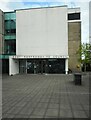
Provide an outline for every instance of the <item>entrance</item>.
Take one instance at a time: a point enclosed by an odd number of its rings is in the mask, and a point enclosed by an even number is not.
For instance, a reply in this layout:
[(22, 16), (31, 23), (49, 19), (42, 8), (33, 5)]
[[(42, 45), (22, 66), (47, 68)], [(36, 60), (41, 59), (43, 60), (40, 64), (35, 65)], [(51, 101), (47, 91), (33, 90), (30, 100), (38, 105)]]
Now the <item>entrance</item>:
[(2, 59), (1, 70), (2, 68), (2, 73), (5, 74), (9, 74), (9, 59)]
[(34, 61), (32, 60), (27, 60), (27, 73), (34, 74)]
[(47, 60), (42, 60), (36, 59), (38, 60), (27, 60), (27, 73), (34, 74), (32, 73), (36, 74), (40, 74), (47, 73)]
[(24, 73), (22, 74), (26, 73), (31, 74), (47, 74), (45, 73), (54, 74), (58, 74), (65, 73), (65, 59), (48, 58), (49, 59), (29, 59), (23, 60), (25, 59), (21, 60), (20, 61), (20, 66), (19, 64), (20, 68), (20, 73)]
[(43, 73), (47, 73), (47, 60), (38, 60), (35, 62), (36, 68), (36, 73), (43, 74)]
[(20, 60), (19, 63), (19, 73), (24, 74), (26, 73), (26, 60)]
[(48, 62), (49, 67), (49, 71), (48, 72), (52, 74), (56, 74), (65, 73), (65, 59), (49, 59)]

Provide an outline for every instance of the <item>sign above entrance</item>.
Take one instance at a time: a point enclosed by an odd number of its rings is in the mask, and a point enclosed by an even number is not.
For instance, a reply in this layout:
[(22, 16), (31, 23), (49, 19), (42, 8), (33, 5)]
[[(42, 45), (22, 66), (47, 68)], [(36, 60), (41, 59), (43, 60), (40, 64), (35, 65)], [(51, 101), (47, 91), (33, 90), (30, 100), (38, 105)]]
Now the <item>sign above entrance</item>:
[(36, 55), (32, 56), (21, 56), (17, 55), (19, 56), (15, 55), (17, 56), (12, 56), (12, 58), (19, 59), (28, 58), (26, 59), (31, 58), (69, 58), (69, 56), (64, 55), (60, 55), (50, 56), (46, 55), (48, 56), (34, 56)]

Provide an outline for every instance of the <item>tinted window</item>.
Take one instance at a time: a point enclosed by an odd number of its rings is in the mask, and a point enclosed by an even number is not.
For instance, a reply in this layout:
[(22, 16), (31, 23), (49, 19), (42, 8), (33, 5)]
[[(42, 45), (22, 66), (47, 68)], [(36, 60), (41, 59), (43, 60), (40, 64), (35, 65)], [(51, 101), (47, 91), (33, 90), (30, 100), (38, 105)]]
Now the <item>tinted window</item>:
[(5, 13), (5, 20), (17, 19), (16, 18), (16, 13), (12, 12), (10, 13)]
[(7, 34), (9, 34), (14, 33), (12, 34), (16, 33), (16, 21), (14, 20), (5, 20), (5, 33)]
[(80, 20), (80, 13), (71, 13), (69, 14), (68, 15), (68, 20)]
[(5, 41), (5, 54), (15, 54), (16, 50), (16, 41), (14, 40), (7, 40), (9, 41)]

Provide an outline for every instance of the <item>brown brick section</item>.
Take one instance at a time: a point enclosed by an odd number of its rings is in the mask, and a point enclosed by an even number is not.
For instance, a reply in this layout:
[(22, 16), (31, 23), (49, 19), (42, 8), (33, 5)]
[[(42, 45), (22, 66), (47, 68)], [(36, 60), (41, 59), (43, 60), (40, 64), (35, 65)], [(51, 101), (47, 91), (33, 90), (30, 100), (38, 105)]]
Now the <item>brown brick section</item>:
[(68, 47), (69, 61), (69, 68), (74, 71), (77, 71), (81, 69), (76, 67), (78, 66), (76, 65), (80, 65), (80, 62), (79, 64), (78, 59), (80, 56), (76, 54), (77, 50), (78, 50), (81, 43), (81, 22), (68, 22)]

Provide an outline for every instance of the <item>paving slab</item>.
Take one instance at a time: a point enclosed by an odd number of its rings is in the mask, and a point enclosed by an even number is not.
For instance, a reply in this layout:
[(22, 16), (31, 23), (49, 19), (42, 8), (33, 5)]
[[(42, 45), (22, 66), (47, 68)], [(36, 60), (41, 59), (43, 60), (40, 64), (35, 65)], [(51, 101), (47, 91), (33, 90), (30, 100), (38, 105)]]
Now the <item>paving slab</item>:
[(84, 111), (73, 111), (74, 117), (75, 118), (87, 118), (88, 117)]
[(64, 109), (60, 109), (60, 113), (59, 117), (62, 118), (73, 118), (73, 115), (71, 110)]
[(52, 117), (57, 117), (58, 119), (58, 109), (47, 109), (45, 116)]
[(32, 113), (32, 115), (36, 115), (43, 116), (45, 113), (45, 107), (44, 109), (42, 108), (35, 108), (35, 109)]
[(38, 103), (36, 107), (37, 108), (45, 108), (46, 109), (48, 105), (48, 103)]
[(59, 108), (59, 104), (55, 103), (49, 103), (48, 108), (52, 108), (57, 109)]
[(89, 116), (89, 74), (86, 74), (82, 76), (82, 85), (80, 86), (75, 85), (73, 81), (73, 74), (68, 75), (60, 74), (62, 75), (58, 74), (52, 75), (53, 74), (45, 75), (38, 75), (27, 74), (23, 75), (18, 75), (12, 76), (4, 75), (2, 81), (2, 117), (5, 118), (50, 118), (88, 118)]

